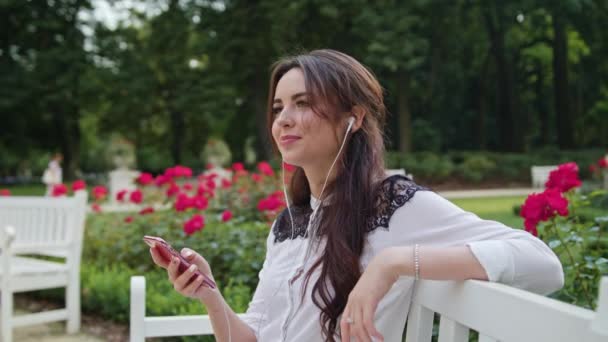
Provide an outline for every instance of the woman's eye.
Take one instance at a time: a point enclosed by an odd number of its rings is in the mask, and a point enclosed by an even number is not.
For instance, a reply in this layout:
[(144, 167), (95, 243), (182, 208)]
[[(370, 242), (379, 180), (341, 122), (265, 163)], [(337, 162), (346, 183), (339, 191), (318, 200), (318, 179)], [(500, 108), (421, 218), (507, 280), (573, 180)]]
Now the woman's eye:
[(299, 101), (295, 104), (299, 107), (308, 107), (309, 105), (309, 103), (305, 101)]
[(274, 107), (276, 108), (272, 108), (272, 114), (275, 116), (279, 114), (281, 112), (282, 108), (278, 107)]

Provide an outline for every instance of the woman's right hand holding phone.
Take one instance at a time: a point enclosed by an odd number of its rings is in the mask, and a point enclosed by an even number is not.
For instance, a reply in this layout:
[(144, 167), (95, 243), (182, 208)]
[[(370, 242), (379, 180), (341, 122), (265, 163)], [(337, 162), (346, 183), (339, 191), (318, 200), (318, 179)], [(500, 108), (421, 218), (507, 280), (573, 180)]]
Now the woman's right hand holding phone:
[(210, 303), (218, 299), (219, 291), (216, 289), (212, 289), (203, 284), (203, 277), (199, 276), (189, 283), (197, 268), (202, 273), (206, 275), (215, 282), (208, 262), (199, 254), (192, 250), (185, 248), (181, 250), (181, 255), (191, 264), (190, 268), (180, 274), (178, 269), (179, 263), (179, 259), (174, 256), (172, 261), (168, 261), (164, 259), (155, 247), (150, 247), (150, 253), (154, 262), (161, 267), (167, 270), (169, 280), (173, 285), (174, 289), (179, 293), (187, 297), (193, 298), (201, 300), (205, 304)]

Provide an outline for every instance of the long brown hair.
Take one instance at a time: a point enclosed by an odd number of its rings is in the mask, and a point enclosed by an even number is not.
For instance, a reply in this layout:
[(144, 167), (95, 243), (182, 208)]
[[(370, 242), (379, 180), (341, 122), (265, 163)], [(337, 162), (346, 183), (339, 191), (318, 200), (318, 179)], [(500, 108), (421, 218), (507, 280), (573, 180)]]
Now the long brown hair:
[[(270, 82), (267, 117), (268, 121), (268, 131), (271, 132), (273, 120), (272, 106), (277, 84), (283, 75), (293, 68), (300, 68), (304, 75), (306, 89), (310, 94), (311, 105), (315, 114), (335, 124), (357, 106), (366, 113), (360, 129), (350, 135), (337, 165), (338, 175), (325, 191), (332, 196), (331, 203), (323, 208), (318, 233), (327, 239), (326, 248), (307, 274), (305, 283), (307, 287), (313, 271), (318, 267), (322, 266), (320, 277), (313, 287), (312, 300), (321, 311), (320, 320), (325, 341), (334, 341), (338, 320), (345, 308), (348, 297), (361, 275), (360, 258), (363, 251), (368, 219), (375, 213), (374, 202), (378, 183), (384, 176), (384, 142), (381, 128), (385, 119), (385, 110), (382, 88), (372, 73), (354, 58), (335, 50), (316, 50), (311, 52), (283, 58), (274, 64)], [(288, 189), (294, 206), (308, 205), (311, 194), (309, 184), (302, 168), (297, 167)], [(333, 288), (335, 295), (331, 293), (328, 284)], [(276, 144), (273, 140), (274, 149), (278, 151)]]

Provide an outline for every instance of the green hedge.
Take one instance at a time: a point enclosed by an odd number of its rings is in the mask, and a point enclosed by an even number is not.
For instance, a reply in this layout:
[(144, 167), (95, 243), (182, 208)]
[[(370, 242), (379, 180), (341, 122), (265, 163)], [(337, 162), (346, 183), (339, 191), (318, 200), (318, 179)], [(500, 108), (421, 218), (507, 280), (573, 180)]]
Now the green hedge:
[[(211, 266), (215, 277), (219, 283), (227, 284), (231, 281), (244, 284), (252, 289), (257, 283), (257, 275), (262, 266), (270, 224), (260, 222), (242, 222), (238, 217), (226, 223), (220, 222), (214, 214), (206, 213), (207, 223), (203, 230), (187, 237), (182, 230), (183, 217), (170, 209), (143, 216), (133, 215), (134, 221), (126, 224), (123, 219), (129, 214), (106, 214), (90, 215), (87, 224), (83, 252), (83, 262), (101, 268), (116, 264), (124, 265), (141, 274), (159, 272), (159, 268), (153, 264), (147, 246), (141, 239), (145, 235), (161, 236), (177, 250), (187, 246), (204, 256)], [(185, 213), (185, 217), (190, 215)]]
[(386, 158), (387, 169), (402, 168), (422, 182), (439, 183), (454, 179), (469, 183), (478, 183), (484, 181), (519, 182), (530, 182), (530, 168), (534, 165), (555, 165), (570, 161), (574, 161), (579, 165), (581, 178), (590, 178), (589, 165), (597, 162), (600, 157), (606, 154), (606, 149), (594, 149), (570, 151), (561, 151), (554, 148), (524, 153), (510, 153), (467, 151), (454, 151), (445, 153), (423, 152), (404, 153), (394, 152), (388, 152)]

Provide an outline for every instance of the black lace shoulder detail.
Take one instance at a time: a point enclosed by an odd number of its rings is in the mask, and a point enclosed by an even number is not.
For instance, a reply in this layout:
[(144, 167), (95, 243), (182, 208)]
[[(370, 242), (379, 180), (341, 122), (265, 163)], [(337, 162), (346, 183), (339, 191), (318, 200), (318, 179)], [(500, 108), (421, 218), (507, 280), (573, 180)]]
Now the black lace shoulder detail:
[[(304, 205), (302, 206), (295, 206), (291, 207), (291, 210), (293, 218), (295, 231), (293, 233), (293, 238), (302, 237), (307, 238), (307, 228), (310, 216), (312, 213), (312, 208), (308, 205)], [(275, 224), (273, 228), (273, 232), (275, 237), (274, 241), (275, 243), (284, 241), (292, 238), (292, 232), (291, 219), (288, 210), (284, 209), (277, 217)]]
[(413, 198), (416, 192), (420, 190), (429, 190), (428, 188), (419, 185), (409, 178), (402, 175), (394, 175), (385, 179), (380, 186), (376, 199), (375, 208), (375, 214), (368, 219), (367, 228), (368, 233), (380, 227), (388, 229), (390, 219), (395, 211)]
[[(408, 178), (401, 175), (394, 175), (385, 179), (379, 186), (375, 204), (375, 214), (368, 219), (366, 232), (368, 233), (373, 231), (380, 227), (387, 229), (391, 217), (396, 210), (412, 199), (417, 191), (422, 190), (429, 190), (428, 188), (418, 185)], [(312, 213), (312, 208), (308, 205), (291, 207), (295, 230), (293, 233), (293, 238), (308, 238), (307, 230), (309, 219)], [(292, 239), (292, 229), (290, 216), (288, 210), (284, 209), (277, 217), (276, 221), (273, 228), (274, 239), (274, 243), (282, 242), (288, 239)]]

